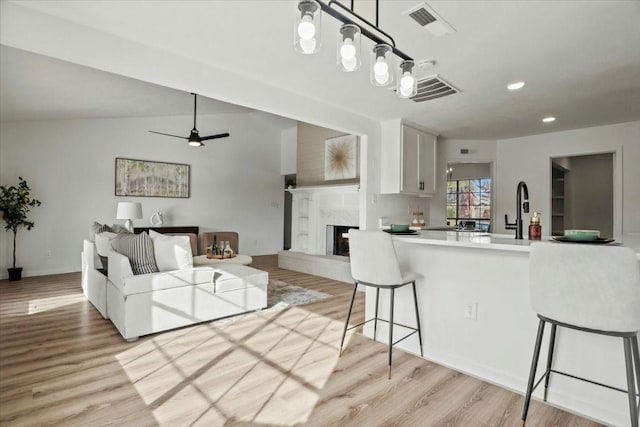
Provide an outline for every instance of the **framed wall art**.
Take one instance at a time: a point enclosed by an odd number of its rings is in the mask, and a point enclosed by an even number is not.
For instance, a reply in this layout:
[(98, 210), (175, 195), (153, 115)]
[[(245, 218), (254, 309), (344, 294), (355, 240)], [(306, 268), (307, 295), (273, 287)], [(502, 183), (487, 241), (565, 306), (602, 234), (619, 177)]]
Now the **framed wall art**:
[(353, 135), (345, 135), (325, 140), (325, 164), (324, 177), (325, 181), (334, 180), (352, 179), (357, 177), (357, 136)]
[(190, 165), (183, 164), (120, 158), (115, 158), (115, 196), (186, 198), (190, 198)]

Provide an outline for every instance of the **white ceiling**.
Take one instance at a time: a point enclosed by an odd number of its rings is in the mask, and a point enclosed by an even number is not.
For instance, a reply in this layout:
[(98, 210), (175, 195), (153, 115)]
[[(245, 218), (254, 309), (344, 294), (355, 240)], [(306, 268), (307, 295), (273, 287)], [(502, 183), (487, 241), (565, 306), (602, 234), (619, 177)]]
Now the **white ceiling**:
[[(398, 0), (380, 0), (379, 26), (394, 37), (398, 48), (418, 60), (435, 59), (435, 68), (422, 73), (437, 73), (462, 92), (455, 95), (422, 103), (397, 99), (392, 91), (372, 87), (368, 81), (368, 57), (357, 73), (341, 73), (335, 66), (335, 43), (338, 21), (323, 15), (323, 48), (318, 55), (304, 56), (294, 52), (292, 38), (296, 1), (216, 1), (18, 1), (18, 5), (180, 56), (205, 62), (288, 91), (305, 93), (310, 97), (379, 120), (402, 117), (442, 133), (445, 137), (465, 139), (497, 139), (631, 121), (640, 120), (640, 2), (611, 0), (563, 1), (428, 1), (429, 5), (458, 32), (437, 39), (402, 13), (421, 2)], [(163, 90), (148, 84), (81, 67), (40, 58), (24, 57), (24, 53), (2, 50), (1, 77), (2, 88), (1, 119), (72, 117), (187, 114), (191, 107), (183, 92)], [(508, 83), (520, 80), (527, 82), (522, 90), (511, 93), (504, 88)], [(553, 124), (541, 124), (541, 118), (550, 115), (558, 117)], [(210, 103), (211, 112), (228, 106)], [(363, 52), (372, 44), (363, 39)]]
[[(181, 115), (193, 113), (193, 96), (189, 93), (94, 69), (0, 45), (0, 121), (71, 119)], [(246, 113), (253, 110), (247, 108), (203, 97), (198, 97), (198, 114)]]

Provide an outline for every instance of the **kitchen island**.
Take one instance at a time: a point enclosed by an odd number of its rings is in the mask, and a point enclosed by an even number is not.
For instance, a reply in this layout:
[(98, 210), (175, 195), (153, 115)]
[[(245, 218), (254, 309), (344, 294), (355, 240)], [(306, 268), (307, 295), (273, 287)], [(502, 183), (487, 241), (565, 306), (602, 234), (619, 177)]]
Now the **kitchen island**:
[[(401, 266), (423, 275), (417, 284), (425, 358), (523, 394), (526, 386), (538, 323), (538, 319), (529, 302), (529, 253), (531, 240), (515, 240), (512, 236), (449, 231), (423, 231), (414, 236), (393, 236)], [(624, 389), (626, 382), (622, 339), (583, 333), (559, 328), (554, 363), (556, 369)], [(549, 403), (608, 424), (625, 426), (629, 424), (628, 401), (625, 394), (561, 376), (552, 374), (548, 397)], [(395, 316), (398, 323), (413, 325), (412, 295), (409, 288), (397, 290)], [(418, 338), (412, 336), (397, 346), (419, 355)], [(373, 316), (375, 292), (367, 290), (366, 301), (367, 319)], [(625, 236), (622, 242), (640, 252), (640, 236)], [(385, 341), (388, 333), (383, 321), (378, 325), (377, 340)], [(384, 292), (381, 296), (380, 313), (389, 313), (388, 296)], [(542, 367), (546, 362), (547, 329), (540, 362)], [(368, 323), (364, 334), (372, 338), (373, 327)], [(541, 398), (543, 386), (539, 386), (533, 397)], [(402, 327), (396, 327), (396, 340), (403, 332)]]

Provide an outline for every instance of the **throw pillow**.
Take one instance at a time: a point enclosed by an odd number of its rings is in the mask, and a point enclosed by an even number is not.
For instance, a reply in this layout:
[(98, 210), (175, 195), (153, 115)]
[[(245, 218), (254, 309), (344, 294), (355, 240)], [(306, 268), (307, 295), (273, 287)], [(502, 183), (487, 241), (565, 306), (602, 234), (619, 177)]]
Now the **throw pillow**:
[(135, 275), (153, 273), (159, 271), (155, 260), (154, 254), (153, 241), (145, 231), (140, 234), (126, 233), (120, 233), (113, 239), (112, 244), (114, 250), (126, 256), (130, 262), (133, 274)]
[(101, 224), (95, 221), (94, 221), (93, 225), (90, 227), (89, 236), (89, 240), (92, 242), (96, 241), (95, 240), (95, 235), (104, 232), (113, 232), (112, 228), (105, 224)]
[(113, 250), (111, 243), (111, 241), (118, 235), (112, 232), (106, 231), (107, 232), (102, 232), (95, 235), (95, 239), (96, 251), (103, 267), (105, 275), (108, 275), (108, 252)]
[(153, 242), (155, 258), (159, 271), (166, 271), (190, 268), (193, 267), (193, 257), (190, 240), (188, 236), (169, 236), (150, 230), (150, 236)]
[(111, 228), (114, 233), (132, 233), (128, 230), (123, 226), (119, 224), (113, 224)]

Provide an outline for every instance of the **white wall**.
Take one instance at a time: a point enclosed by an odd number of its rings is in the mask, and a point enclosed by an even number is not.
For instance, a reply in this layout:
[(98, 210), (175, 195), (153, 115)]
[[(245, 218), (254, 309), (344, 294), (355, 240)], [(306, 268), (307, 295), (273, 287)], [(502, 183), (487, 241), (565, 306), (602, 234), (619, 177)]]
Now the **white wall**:
[[(614, 227), (614, 235), (640, 232), (640, 191), (638, 185), (640, 178), (640, 121), (619, 124), (537, 135), (506, 140), (497, 141), (497, 203), (495, 209), (495, 216), (500, 219), (494, 229), (497, 233), (514, 233), (504, 229), (504, 214), (508, 212), (511, 222), (515, 216), (516, 187), (519, 180), (524, 180), (528, 185), (530, 200), (530, 210), (542, 212), (543, 235), (550, 235), (550, 158), (618, 151), (622, 158), (617, 158), (614, 175), (619, 172), (621, 183), (614, 178), (614, 186), (621, 192), (614, 195), (614, 221), (617, 211), (622, 223)], [(529, 217), (526, 213), (524, 222), (528, 223)]]
[[(24, 276), (80, 270), (80, 252), (93, 220), (110, 224), (120, 222), (115, 219), (117, 201), (142, 201), (144, 219), (134, 221), (134, 225), (149, 225), (149, 217), (157, 208), (164, 212), (166, 225), (198, 225), (203, 230), (238, 231), (240, 239), (240, 252), (251, 255), (277, 253), (282, 247), (283, 225), (283, 181), (280, 171), (282, 132), (266, 123), (263, 113), (253, 112), (244, 114), (201, 115), (198, 122), (201, 132), (226, 130), (230, 132), (231, 137), (207, 142), (204, 148), (190, 148), (181, 140), (149, 133), (148, 129), (186, 135), (192, 124), (189, 116), (144, 118), (76, 120), (3, 123), (0, 129), (0, 181), (3, 185), (16, 183), (18, 175), (24, 177), (32, 187), (34, 197), (42, 201), (42, 206), (34, 208), (30, 216), (36, 223), (31, 231), (20, 231), (18, 236), (17, 264), (25, 268)], [(183, 163), (191, 165), (191, 197), (187, 199), (144, 197), (114, 197), (114, 173), (116, 157)], [(0, 232), (0, 274), (6, 275), (6, 268), (11, 264), (12, 232)], [(47, 259), (46, 252), (52, 251), (52, 257)]]

